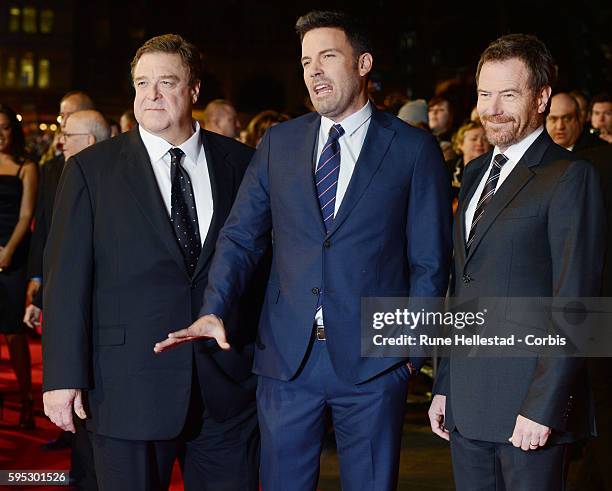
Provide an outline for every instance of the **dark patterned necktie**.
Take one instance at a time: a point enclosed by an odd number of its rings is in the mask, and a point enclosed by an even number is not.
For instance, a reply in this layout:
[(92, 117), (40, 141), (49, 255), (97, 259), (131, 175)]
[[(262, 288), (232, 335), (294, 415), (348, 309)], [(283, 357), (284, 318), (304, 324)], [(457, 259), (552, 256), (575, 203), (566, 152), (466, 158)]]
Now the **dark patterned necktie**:
[(201, 251), (201, 243), (195, 199), (193, 189), (189, 175), (180, 163), (184, 153), (180, 148), (171, 148), (169, 152), (171, 156), (171, 221), (190, 276), (193, 276)]
[(484, 215), (486, 207), (494, 196), (502, 167), (509, 160), (504, 154), (498, 154), (494, 157), (492, 167), (481, 195), (476, 208), (470, 230), (469, 236), (466, 245), (466, 251), (468, 251), (476, 236), (476, 231), (478, 223), (479, 223)]
[(337, 188), (339, 176), (341, 158), (339, 138), (344, 134), (344, 130), (341, 125), (337, 124), (332, 126), (329, 132), (329, 137), (322, 151), (315, 173), (315, 183), (322, 216), (327, 231), (328, 233), (333, 222)]

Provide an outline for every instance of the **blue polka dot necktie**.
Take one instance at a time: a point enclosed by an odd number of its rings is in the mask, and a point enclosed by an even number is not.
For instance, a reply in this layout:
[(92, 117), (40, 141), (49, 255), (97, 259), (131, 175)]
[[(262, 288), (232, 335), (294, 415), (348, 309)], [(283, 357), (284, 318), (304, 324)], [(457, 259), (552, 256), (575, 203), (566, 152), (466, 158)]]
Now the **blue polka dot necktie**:
[(196, 206), (192, 184), (189, 175), (180, 163), (184, 153), (180, 148), (171, 148), (169, 152), (171, 157), (171, 221), (190, 276), (194, 274), (201, 251), (201, 243)]

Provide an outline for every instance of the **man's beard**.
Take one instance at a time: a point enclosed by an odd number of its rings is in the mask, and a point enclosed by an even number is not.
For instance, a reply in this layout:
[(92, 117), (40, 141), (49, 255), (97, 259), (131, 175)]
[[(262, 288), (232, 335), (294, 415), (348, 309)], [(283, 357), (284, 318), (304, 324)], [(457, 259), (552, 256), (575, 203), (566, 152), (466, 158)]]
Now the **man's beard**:
[[(538, 114), (531, 113), (527, 124), (522, 127), (520, 127), (518, 122), (513, 117), (506, 115), (487, 116), (481, 119), (488, 141), (495, 146), (506, 148), (519, 142), (540, 126), (541, 122)], [(510, 127), (496, 128), (490, 123), (512, 123)]]

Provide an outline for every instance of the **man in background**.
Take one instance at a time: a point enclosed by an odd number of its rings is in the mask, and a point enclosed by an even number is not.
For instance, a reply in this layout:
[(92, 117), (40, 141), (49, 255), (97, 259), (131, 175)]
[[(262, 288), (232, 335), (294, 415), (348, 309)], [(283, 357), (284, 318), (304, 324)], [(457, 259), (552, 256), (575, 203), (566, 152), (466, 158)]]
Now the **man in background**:
[(230, 102), (222, 99), (217, 99), (210, 102), (205, 108), (203, 116), (203, 125), (206, 130), (231, 138), (235, 138), (239, 132), (240, 126), (235, 109)]
[(612, 143), (612, 97), (606, 93), (595, 95), (591, 101), (591, 125), (593, 129), (598, 130), (599, 137), (608, 143)]

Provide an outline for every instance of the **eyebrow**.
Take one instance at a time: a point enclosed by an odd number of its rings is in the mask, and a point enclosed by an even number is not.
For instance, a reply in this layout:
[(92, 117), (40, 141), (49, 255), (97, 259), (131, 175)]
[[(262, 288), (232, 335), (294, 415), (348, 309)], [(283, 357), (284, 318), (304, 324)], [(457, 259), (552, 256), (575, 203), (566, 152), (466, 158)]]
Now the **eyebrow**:
[[(165, 74), (167, 75), (162, 75), (155, 78), (158, 79), (170, 79), (178, 81), (181, 79), (177, 76), (172, 74)], [(149, 78), (145, 76), (141, 76), (139, 77), (135, 77), (133, 81), (146, 80)]]

